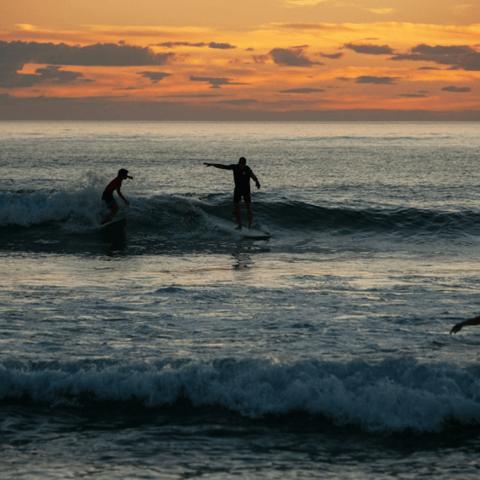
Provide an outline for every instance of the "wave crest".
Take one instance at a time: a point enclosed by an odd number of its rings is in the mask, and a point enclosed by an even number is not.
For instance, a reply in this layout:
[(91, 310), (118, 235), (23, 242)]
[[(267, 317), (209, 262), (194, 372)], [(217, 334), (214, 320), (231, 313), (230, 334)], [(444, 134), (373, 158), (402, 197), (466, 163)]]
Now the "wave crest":
[[(370, 432), (439, 432), (451, 422), (477, 427), (480, 421), (479, 370), (476, 366), (465, 370), (449, 364), (428, 365), (399, 360), (370, 365), (362, 362), (340, 363), (328, 363), (313, 360), (287, 364), (261, 360), (245, 360), (223, 359), (208, 363), (187, 361), (159, 362), (154, 365), (52, 365), (0, 368), (0, 398), (3, 402), (29, 399), (36, 404), (54, 407), (69, 406), (88, 408), (96, 403), (117, 404), (132, 401), (138, 402), (146, 408), (166, 408), (186, 399), (195, 407), (224, 408), (242, 415), (254, 421), (271, 415), (284, 416), (295, 412), (324, 417), (337, 426), (354, 426)], [(187, 415), (196, 415), (192, 409)]]

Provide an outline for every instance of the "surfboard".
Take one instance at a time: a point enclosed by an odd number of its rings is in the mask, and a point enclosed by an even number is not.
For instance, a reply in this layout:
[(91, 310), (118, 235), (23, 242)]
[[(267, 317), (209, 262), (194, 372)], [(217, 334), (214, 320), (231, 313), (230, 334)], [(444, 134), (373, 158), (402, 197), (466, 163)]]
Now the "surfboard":
[(126, 226), (126, 220), (123, 216), (123, 218), (115, 218), (111, 221), (107, 223), (103, 224), (100, 224), (99, 227), (100, 229), (104, 230), (112, 228), (122, 228)]
[(243, 229), (241, 230), (236, 230), (241, 237), (246, 239), (261, 240), (265, 240), (270, 238), (270, 233), (252, 229), (253, 230)]
[(236, 237), (241, 239), (262, 240), (268, 240), (271, 236), (267, 229), (249, 229), (245, 227), (240, 230), (237, 230), (237, 225), (223, 219), (216, 217), (209, 217), (209, 222), (216, 228), (226, 232), (232, 233)]

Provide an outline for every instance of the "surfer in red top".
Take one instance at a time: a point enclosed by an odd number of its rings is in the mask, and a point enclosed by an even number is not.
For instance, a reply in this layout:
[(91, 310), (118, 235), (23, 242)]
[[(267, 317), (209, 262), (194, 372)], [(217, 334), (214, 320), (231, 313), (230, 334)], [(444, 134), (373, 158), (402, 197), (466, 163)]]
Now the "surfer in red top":
[(128, 171), (125, 169), (120, 169), (117, 177), (108, 184), (103, 193), (102, 199), (111, 210), (110, 212), (100, 224), (104, 224), (110, 222), (117, 213), (119, 209), (119, 207), (112, 193), (116, 190), (118, 195), (125, 203), (128, 207), (129, 202), (125, 199), (120, 190), (121, 185), (123, 180), (127, 179), (127, 178), (131, 179), (134, 177), (128, 176)]

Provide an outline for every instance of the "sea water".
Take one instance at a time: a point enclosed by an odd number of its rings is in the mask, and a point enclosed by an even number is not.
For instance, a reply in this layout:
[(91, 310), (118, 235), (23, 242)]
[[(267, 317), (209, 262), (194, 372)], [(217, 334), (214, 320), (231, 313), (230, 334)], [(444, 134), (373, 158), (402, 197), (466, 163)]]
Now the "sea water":
[[(121, 479), (132, 478), (306, 478), (477, 478), (480, 472), (480, 327), (467, 327), (455, 336), (448, 333), (456, 322), (480, 315), (480, 124), (472, 123), (281, 123), (4, 122), (0, 124), (0, 465), (3, 478), (34, 479), (69, 478)], [(233, 164), (244, 155), (262, 187), (252, 189), (253, 227), (271, 234), (268, 240), (245, 239), (234, 229), (232, 172), (205, 166), (203, 162)], [(123, 167), (135, 178), (123, 182), (122, 193), (130, 203), (129, 208), (117, 197), (125, 227), (98, 228), (108, 211), (101, 201), (102, 190)]]

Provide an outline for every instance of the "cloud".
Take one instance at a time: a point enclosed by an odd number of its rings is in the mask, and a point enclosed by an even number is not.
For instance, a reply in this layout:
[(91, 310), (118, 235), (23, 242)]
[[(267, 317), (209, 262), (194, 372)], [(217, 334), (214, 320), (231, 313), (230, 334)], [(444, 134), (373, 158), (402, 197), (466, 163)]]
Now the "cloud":
[(402, 94), (398, 95), (399, 97), (410, 98), (427, 98), (428, 96), (424, 93), (414, 93), (410, 94)]
[(322, 92), (326, 91), (324, 89), (308, 88), (299, 88), (295, 89), (291, 89), (279, 91), (279, 93), (286, 93), (303, 94), (307, 94), (317, 92)]
[(115, 88), (112, 90), (117, 91), (131, 91), (142, 90), (142, 88), (141, 87), (137, 87), (129, 86), (131, 87), (119, 88)]
[(349, 32), (356, 30), (352, 27), (347, 25), (341, 24), (333, 24), (311, 23), (272, 23), (271, 25), (279, 28), (286, 29), (312, 30), (326, 30), (340, 32)]
[(139, 73), (143, 78), (147, 78), (149, 79), (155, 84), (167, 77), (172, 75), (171, 74), (162, 72), (145, 71)]
[(459, 87), (453, 86), (449, 86), (441, 89), (443, 91), (458, 93), (467, 93), (471, 91), (471, 88), (467, 87)]
[(333, 60), (342, 58), (344, 55), (345, 54), (341, 52), (339, 53), (333, 54), (329, 54), (319, 53), (318, 55), (321, 57), (326, 58), (333, 59)]
[(11, 63), (22, 65), (31, 63), (55, 65), (84, 66), (132, 66), (163, 65), (167, 63), (175, 56), (171, 53), (157, 54), (147, 47), (111, 44), (96, 44), (84, 46), (70, 46), (63, 43), (59, 44), (15, 41), (11, 42), (0, 41), (0, 64)]
[(356, 83), (363, 84), (389, 85), (395, 84), (395, 77), (387, 77), (367, 76), (360, 76), (355, 79)]
[(374, 45), (358, 45), (349, 43), (344, 45), (344, 49), (345, 48), (355, 51), (357, 53), (372, 55), (390, 55), (394, 53), (392, 49), (387, 45), (380, 46)]
[[(11, 42), (0, 41), (0, 86), (4, 88), (28, 88), (42, 83), (51, 82), (58, 84), (70, 83), (83, 76), (79, 73), (60, 70), (60, 66), (64, 65), (73, 66), (132, 66), (163, 65), (173, 58), (173, 54), (169, 53), (163, 54), (155, 54), (150, 48), (131, 46), (120, 44), (95, 44), (82, 47), (63, 44), (44, 43), (15, 41)], [(19, 73), (23, 68), (25, 64), (45, 64), (49, 67), (37, 69), (34, 74), (23, 74)]]
[(255, 99), (240, 99), (236, 100), (225, 100), (217, 102), (219, 104), (224, 104), (238, 106), (243, 106), (250, 105), (258, 103), (259, 102)]
[(191, 99), (206, 98), (206, 99), (222, 97), (224, 95), (218, 94), (208, 94), (202, 93), (200, 94), (179, 94), (163, 95), (159, 98), (176, 98), (174, 99), (181, 98)]
[(213, 49), (234, 49), (237, 47), (226, 43), (219, 43), (211, 42), (208, 46)]
[(324, 65), (318, 62), (313, 62), (304, 55), (303, 48), (298, 47), (290, 49), (276, 48), (269, 52), (275, 64), (287, 66), (304, 67), (309, 67), (313, 65)]
[(207, 44), (203, 42), (196, 43), (184, 42), (164, 42), (162, 43), (154, 45), (156, 46), (170, 48), (183, 47), (181, 46), (194, 47), (203, 47), (207, 46)]
[(227, 78), (207, 77), (202, 77), (190, 76), (190, 80), (196, 82), (205, 82), (210, 84), (212, 86), (209, 88), (216, 88), (214, 89), (220, 88), (225, 85), (247, 85), (244, 83), (232, 82), (231, 80)]
[(432, 62), (443, 65), (448, 65), (468, 71), (480, 71), (480, 52), (478, 52), (468, 45), (448, 46), (444, 46), (438, 45), (433, 47), (425, 44), (421, 44), (411, 49), (411, 53), (396, 55), (390, 59), (397, 61), (402, 61), (406, 60)]
[(228, 43), (220, 43), (212, 42), (208, 43), (202, 42), (195, 43), (185, 42), (164, 42), (155, 46), (162, 46), (160, 47), (172, 48), (184, 46), (191, 47), (197, 47), (199, 48), (204, 47), (208, 47), (214, 49), (233, 49), (237, 48), (237, 47)]
[(253, 55), (252, 57), (255, 63), (260, 64), (264, 64), (271, 59), (271, 57), (268, 53), (268, 55)]
[(63, 84), (72, 82), (83, 76), (81, 73), (69, 71), (63, 71), (57, 66), (48, 66), (44, 68), (40, 68), (35, 70), (35, 74), (39, 75), (42, 81), (46, 81), (50, 80), (57, 84)]
[[(17, 71), (18, 66), (14, 65), (4, 65), (0, 64), (0, 87), (9, 89), (12, 88), (29, 88), (37, 85), (46, 83), (63, 84), (71, 83), (84, 76), (81, 73), (62, 70), (57, 66), (48, 66), (44, 68), (40, 68), (36, 69), (34, 74), (19, 74)], [(85, 82), (90, 80), (84, 79)]]

